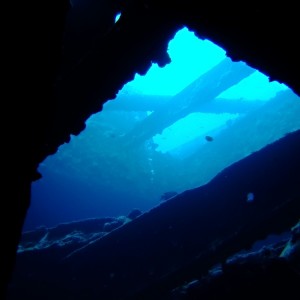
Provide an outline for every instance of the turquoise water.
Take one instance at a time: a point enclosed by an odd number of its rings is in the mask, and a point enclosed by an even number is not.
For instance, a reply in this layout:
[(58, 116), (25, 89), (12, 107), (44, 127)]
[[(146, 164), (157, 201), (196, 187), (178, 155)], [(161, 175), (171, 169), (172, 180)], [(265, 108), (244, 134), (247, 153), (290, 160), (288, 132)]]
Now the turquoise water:
[[(173, 61), (162, 69), (154, 63), (145, 76), (137, 75), (119, 91), (116, 98), (107, 102), (101, 112), (90, 117), (86, 122), (87, 128), (78, 136), (72, 136), (70, 142), (61, 146), (56, 154), (48, 157), (38, 168), (44, 178), (32, 184), (32, 202), (23, 230), (29, 230), (41, 226), (51, 227), (61, 223), (87, 218), (126, 215), (134, 208), (146, 211), (159, 204), (161, 195), (169, 191), (182, 192), (205, 184), (225, 167), (282, 137), (289, 132), (300, 129), (300, 121), (297, 117), (300, 112), (300, 99), (286, 86), (275, 81), (270, 83), (267, 77), (242, 62), (237, 63), (231, 62), (220, 69), (221, 73), (212, 72), (227, 60), (225, 51), (207, 40), (200, 40), (191, 32), (184, 28), (170, 41), (168, 52)], [(229, 65), (242, 70), (246, 75), (242, 75)], [(209, 78), (205, 77), (210, 71), (214, 75)], [(223, 80), (229, 76), (231, 84)]]

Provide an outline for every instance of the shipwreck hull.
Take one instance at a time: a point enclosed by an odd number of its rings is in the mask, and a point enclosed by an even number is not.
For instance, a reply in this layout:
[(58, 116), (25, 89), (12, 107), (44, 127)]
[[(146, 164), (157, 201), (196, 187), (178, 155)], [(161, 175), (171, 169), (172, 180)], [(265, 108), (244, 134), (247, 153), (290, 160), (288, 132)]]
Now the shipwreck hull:
[[(215, 265), (224, 262), (231, 255), (245, 249), (250, 249), (254, 242), (264, 239), (269, 235), (286, 232), (300, 220), (300, 131), (296, 131), (254, 153), (225, 169), (206, 185), (184, 192), (143, 214), (106, 235), (86, 244), (82, 247), (52, 247), (42, 250), (19, 253), (13, 281), (9, 289), (9, 299), (19, 299), (25, 295), (31, 299), (115, 299), (168, 299), (171, 290), (204, 274)], [(253, 193), (254, 201), (247, 201), (247, 193)]]

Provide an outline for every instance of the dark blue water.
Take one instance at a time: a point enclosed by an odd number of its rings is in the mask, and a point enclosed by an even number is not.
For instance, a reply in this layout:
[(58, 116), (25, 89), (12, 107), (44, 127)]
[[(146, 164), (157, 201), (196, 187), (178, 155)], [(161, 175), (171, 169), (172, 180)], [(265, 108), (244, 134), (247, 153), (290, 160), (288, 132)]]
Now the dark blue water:
[(124, 194), (124, 190), (120, 189), (116, 186), (114, 189), (109, 187), (95, 185), (92, 187), (83, 180), (71, 178), (67, 176), (59, 176), (50, 172), (46, 172), (43, 179), (39, 182), (33, 184), (32, 191), (33, 194), (31, 206), (27, 219), (25, 230), (33, 229), (39, 226), (44, 225), (48, 227), (52, 227), (60, 223), (72, 221), (80, 219), (95, 217), (127, 215), (135, 206), (143, 208), (143, 200), (134, 198), (134, 189)]

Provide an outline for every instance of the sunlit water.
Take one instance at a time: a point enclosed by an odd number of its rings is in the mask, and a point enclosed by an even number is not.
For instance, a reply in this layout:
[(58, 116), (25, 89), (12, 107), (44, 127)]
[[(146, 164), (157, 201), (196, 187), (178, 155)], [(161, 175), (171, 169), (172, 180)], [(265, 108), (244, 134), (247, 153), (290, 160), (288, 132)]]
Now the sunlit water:
[[(159, 204), (161, 195), (168, 191), (182, 192), (205, 184), (227, 166), (291, 132), (300, 128), (300, 122), (297, 117), (300, 112), (299, 98), (284, 85), (277, 82), (270, 83), (267, 77), (255, 70), (247, 77), (234, 86), (222, 92), (214, 99), (203, 99), (205, 105), (198, 107), (169, 125), (159, 129), (151, 136), (143, 140), (143, 134), (154, 125), (146, 121), (165, 105), (172, 112), (172, 99), (201, 76), (223, 61), (226, 57), (225, 51), (207, 40), (200, 40), (184, 27), (170, 43), (168, 52), (173, 62), (163, 68), (153, 64), (146, 76), (136, 75), (133, 81), (126, 84), (116, 97), (105, 104), (103, 111), (90, 117), (87, 121), (87, 128), (77, 137), (72, 136), (70, 143), (62, 145), (56, 154), (47, 158), (38, 168), (44, 178), (32, 184), (32, 201), (23, 230), (30, 230), (43, 225), (51, 227), (59, 223), (94, 217), (127, 215), (134, 207), (146, 211)], [(149, 104), (142, 109), (132, 102), (139, 100)], [(167, 113), (160, 116), (158, 123), (168, 121)]]

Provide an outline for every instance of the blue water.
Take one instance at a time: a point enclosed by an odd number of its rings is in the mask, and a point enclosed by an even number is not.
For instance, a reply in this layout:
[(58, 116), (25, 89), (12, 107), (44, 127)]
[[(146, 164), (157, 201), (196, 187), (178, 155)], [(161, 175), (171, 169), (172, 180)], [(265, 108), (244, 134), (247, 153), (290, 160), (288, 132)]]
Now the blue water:
[[(70, 143), (62, 145), (57, 153), (47, 158), (38, 168), (43, 178), (32, 184), (32, 200), (23, 230), (31, 230), (41, 226), (53, 227), (58, 224), (87, 218), (128, 215), (133, 208), (146, 211), (159, 204), (161, 195), (170, 190), (179, 193), (206, 183), (225, 167), (276, 140), (282, 137), (288, 132), (300, 129), (300, 122), (297, 117), (300, 112), (300, 100), (291, 92), (273, 107), (267, 104), (276, 96), (289, 90), (285, 85), (274, 82), (270, 83), (265, 75), (255, 71), (241, 82), (218, 95), (216, 104), (226, 100), (236, 108), (240, 109), (253, 102), (258, 105), (246, 113), (193, 111), (143, 142), (135, 145), (135, 137), (127, 138), (129, 133), (155, 112), (151, 107), (147, 110), (120, 109), (123, 100), (130, 101), (131, 97), (146, 97), (154, 102), (164, 103), (182, 91), (186, 87), (226, 58), (225, 51), (207, 40), (200, 40), (191, 32), (184, 28), (170, 41), (168, 53), (173, 61), (163, 69), (154, 64), (145, 76), (136, 75), (134, 80), (125, 85), (114, 100), (107, 102), (102, 112), (94, 115), (88, 120), (86, 130), (76, 137), (72, 136)], [(266, 110), (259, 110), (264, 104)], [(116, 104), (114, 110), (110, 104)]]

